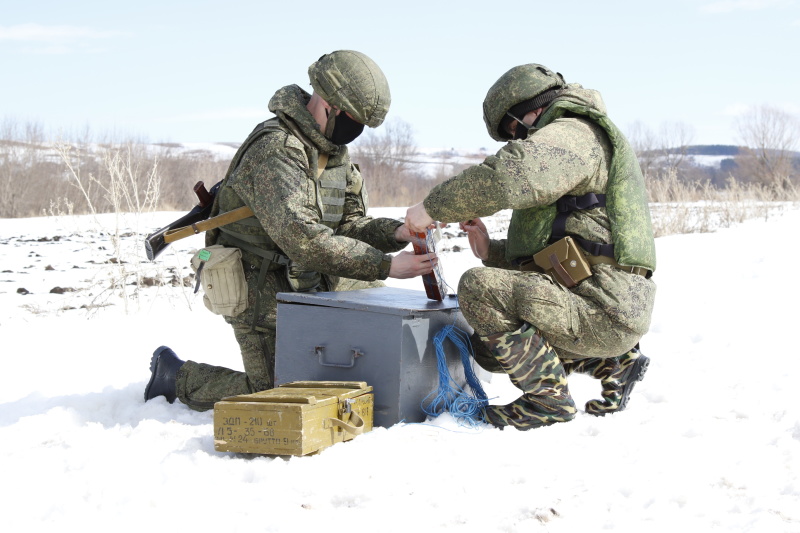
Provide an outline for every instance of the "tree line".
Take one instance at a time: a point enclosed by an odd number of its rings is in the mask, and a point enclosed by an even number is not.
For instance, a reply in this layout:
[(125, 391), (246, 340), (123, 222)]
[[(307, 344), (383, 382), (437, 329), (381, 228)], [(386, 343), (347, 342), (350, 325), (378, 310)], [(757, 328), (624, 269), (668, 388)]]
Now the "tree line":
[[(6, 218), (75, 213), (165, 210), (189, 210), (196, 202), (191, 191), (196, 181), (204, 181), (208, 187), (223, 178), (231, 159), (205, 150), (187, 151), (179, 145), (151, 144), (139, 139), (96, 138), (87, 131), (68, 139), (53, 140), (46, 135), (42, 125), (5, 119), (0, 125), (0, 217)], [(795, 116), (767, 105), (753, 109), (736, 123), (742, 145), (711, 147), (704, 151), (726, 156), (720, 165), (704, 166), (694, 163), (699, 148), (692, 144), (693, 129), (682, 123), (664, 124), (657, 132), (635, 123), (626, 134), (638, 156), (653, 202), (692, 200), (694, 196), (708, 190), (723, 191), (735, 185), (740, 194), (743, 186), (757, 189), (759, 198), (796, 199), (800, 177), (800, 160), (796, 151), (800, 142), (800, 124)], [(434, 185), (456, 174), (469, 165), (444, 153), (421, 162), (411, 126), (400, 120), (390, 120), (381, 128), (365, 132), (351, 147), (351, 157), (365, 177), (371, 206), (408, 206), (420, 201)], [(471, 161), (478, 162), (484, 154), (475, 154)]]

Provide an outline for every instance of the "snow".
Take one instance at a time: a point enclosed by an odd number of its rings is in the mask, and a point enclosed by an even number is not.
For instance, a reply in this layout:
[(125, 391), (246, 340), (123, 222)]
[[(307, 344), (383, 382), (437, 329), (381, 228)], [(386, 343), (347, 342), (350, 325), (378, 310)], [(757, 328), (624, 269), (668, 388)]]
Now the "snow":
[[(0, 381), (0, 470), (5, 488), (0, 507), (4, 531), (41, 530), (50, 525), (92, 531), (255, 531), (298, 532), (326, 530), (532, 532), (646, 532), (705, 531), (800, 532), (800, 403), (797, 396), (800, 355), (794, 337), (800, 292), (794, 278), (800, 254), (791, 237), (800, 225), (797, 207), (713, 233), (658, 238), (658, 295), (651, 329), (641, 343), (652, 362), (645, 380), (636, 386), (627, 411), (597, 419), (582, 412), (571, 422), (526, 432), (460, 426), (449, 414), (424, 423), (380, 428), (307, 458), (248, 456), (213, 451), (212, 412), (198, 413), (160, 398), (146, 403), (142, 399), (151, 354), (158, 345), (169, 345), (182, 357), (241, 369), (237, 343), (224, 320), (207, 312), (191, 287), (164, 285), (138, 289), (130, 284), (113, 291), (112, 280), (133, 279), (130, 273), (176, 281), (188, 275), (188, 252), (202, 243), (200, 235), (174, 244), (153, 266), (144, 262), (141, 242), (126, 234), (137, 229), (145, 233), (177, 218), (180, 213), (159, 213), (121, 218), (111, 215), (0, 220), (0, 336), (3, 345)], [(452, 226), (440, 244), (444, 273), (454, 288), (461, 273), (479, 264)], [(598, 382), (572, 375), (569, 383), (578, 406), (599, 395)], [(518, 395), (505, 377), (496, 374), (485, 390), (498, 404)], [(505, 213), (486, 222), (502, 236)], [(403, 216), (403, 209), (378, 209), (371, 215)], [(389, 284), (423, 290), (419, 279)]]
[(712, 167), (719, 168), (723, 160), (733, 160), (735, 156), (729, 155), (691, 155), (689, 157), (694, 164), (694, 165), (702, 167)]

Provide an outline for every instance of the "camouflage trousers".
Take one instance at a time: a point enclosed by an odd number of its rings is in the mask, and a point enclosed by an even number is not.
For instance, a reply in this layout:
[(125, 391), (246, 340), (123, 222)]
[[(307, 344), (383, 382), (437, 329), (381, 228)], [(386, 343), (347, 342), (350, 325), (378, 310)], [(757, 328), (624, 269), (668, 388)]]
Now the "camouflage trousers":
[(557, 284), (547, 275), (531, 272), (482, 267), (469, 270), (461, 277), (458, 290), (460, 311), (478, 336), (485, 336), (518, 330), (525, 322), (534, 326), (557, 352), (560, 358), (573, 360), (594, 357), (616, 357), (629, 351), (648, 330), (655, 296), (655, 284), (650, 280), (602, 264), (593, 266), (594, 275), (571, 290)]
[[(267, 316), (254, 331), (250, 320), (251, 314), (246, 314), (244, 318), (228, 319), (240, 348), (244, 371), (239, 371), (189, 360), (178, 370), (176, 387), (178, 399), (191, 408), (200, 411), (213, 409), (214, 403), (228, 396), (252, 393), (272, 388), (274, 384), (276, 325), (276, 293), (273, 289), (269, 294), (262, 295), (262, 301), (273, 307), (261, 312)], [(333, 291), (343, 291), (384, 286), (382, 281), (367, 282), (343, 278), (328, 278)]]

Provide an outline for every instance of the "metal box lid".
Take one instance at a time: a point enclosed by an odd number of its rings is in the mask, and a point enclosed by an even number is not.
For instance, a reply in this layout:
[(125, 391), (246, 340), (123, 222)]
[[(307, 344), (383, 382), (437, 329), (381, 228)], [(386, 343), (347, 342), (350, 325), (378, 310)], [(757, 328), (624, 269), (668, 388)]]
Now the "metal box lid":
[(375, 288), (336, 292), (282, 292), (277, 294), (278, 303), (291, 303), (361, 310), (402, 316), (433, 311), (445, 311), (458, 309), (458, 299), (454, 296), (446, 298), (440, 302), (429, 299), (424, 291), (420, 291), (390, 287)]

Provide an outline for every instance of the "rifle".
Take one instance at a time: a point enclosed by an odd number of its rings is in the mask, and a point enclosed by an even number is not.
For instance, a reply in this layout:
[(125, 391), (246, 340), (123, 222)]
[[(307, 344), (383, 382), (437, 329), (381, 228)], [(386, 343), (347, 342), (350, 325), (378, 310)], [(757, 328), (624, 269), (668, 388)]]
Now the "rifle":
[(165, 235), (171, 230), (192, 225), (207, 219), (210, 215), (214, 199), (222, 182), (221, 181), (214, 185), (210, 191), (206, 190), (205, 186), (203, 181), (198, 181), (192, 189), (198, 198), (199, 202), (191, 211), (182, 217), (168, 225), (147, 236), (145, 240), (145, 248), (148, 260), (153, 260), (172, 242), (178, 239), (165, 240)]
[(222, 182), (215, 184), (210, 191), (206, 190), (203, 182), (199, 180), (193, 189), (199, 200), (199, 204), (188, 213), (171, 224), (155, 232), (147, 237), (145, 241), (145, 248), (148, 259), (152, 260), (171, 243), (181, 239), (250, 217), (254, 215), (253, 211), (248, 207), (244, 206), (209, 219), (214, 199)]

